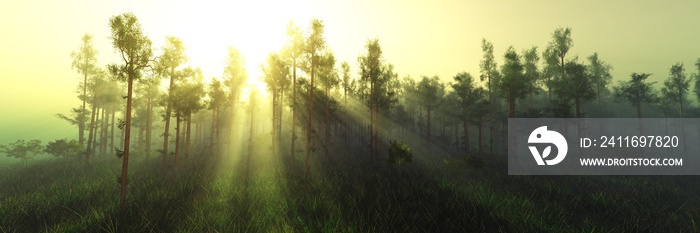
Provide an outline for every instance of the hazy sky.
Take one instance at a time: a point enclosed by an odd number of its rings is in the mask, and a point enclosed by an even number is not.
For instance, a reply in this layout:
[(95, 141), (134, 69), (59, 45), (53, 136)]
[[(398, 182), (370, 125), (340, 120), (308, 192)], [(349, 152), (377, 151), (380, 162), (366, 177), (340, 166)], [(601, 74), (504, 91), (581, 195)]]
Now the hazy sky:
[(307, 27), (310, 18), (317, 17), (325, 23), (327, 42), (339, 61), (349, 61), (353, 74), (357, 73), (357, 58), (363, 51), (367, 38), (378, 38), (386, 60), (394, 65), (400, 76), (438, 75), (447, 82), (458, 72), (467, 71), (478, 76), (478, 63), (481, 58), (480, 39), (485, 38), (493, 42), (499, 63), (506, 48), (512, 45), (519, 51), (536, 45), (541, 52), (550, 39), (550, 34), (558, 27), (572, 27), (574, 46), (570, 54), (584, 59), (595, 51), (614, 67), (614, 80), (627, 79), (631, 72), (651, 72), (654, 79), (666, 78), (670, 65), (684, 61), (688, 73), (695, 72), (692, 64), (700, 55), (700, 31), (697, 25), (700, 21), (700, 1), (409, 1), (375, 1), (371, 0), (339, 1), (219, 1), (116, 1), (41, 1), (0, 1), (0, 103), (4, 110), (0, 122), (0, 145), (16, 139), (38, 138), (45, 141), (65, 137), (75, 137), (77, 129), (54, 117), (55, 113), (68, 113), (69, 108), (80, 105), (74, 91), (81, 77), (70, 66), (70, 53), (80, 46), (82, 34), (93, 34), (100, 66), (119, 61), (110, 43), (108, 21), (111, 16), (130, 11), (137, 15), (145, 31), (158, 49), (162, 46), (166, 35), (180, 36), (186, 46), (191, 65), (202, 68), (207, 78), (221, 76), (227, 46), (237, 47), (246, 58), (248, 71), (253, 78), (260, 75), (260, 65), (269, 52), (278, 50), (284, 42), (286, 24), (291, 20), (303, 28)]

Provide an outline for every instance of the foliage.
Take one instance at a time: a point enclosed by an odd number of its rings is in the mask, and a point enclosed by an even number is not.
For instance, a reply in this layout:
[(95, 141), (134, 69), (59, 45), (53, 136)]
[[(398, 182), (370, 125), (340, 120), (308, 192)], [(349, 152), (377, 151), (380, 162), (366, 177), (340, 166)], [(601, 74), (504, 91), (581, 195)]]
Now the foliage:
[(683, 107), (684, 102), (686, 99), (687, 92), (690, 86), (690, 79), (686, 76), (684, 67), (682, 63), (675, 63), (670, 69), (669, 74), (670, 76), (664, 81), (664, 85), (661, 90), (662, 94), (664, 97), (674, 101), (675, 103), (680, 105), (680, 116), (683, 117), (684, 108)]
[(655, 102), (657, 98), (653, 90), (653, 85), (657, 82), (646, 82), (646, 79), (652, 74), (646, 73), (632, 73), (630, 80), (626, 82), (620, 81), (618, 86), (614, 87), (614, 94), (615, 98), (619, 101), (623, 101), (628, 102), (636, 106), (638, 111), (638, 117), (641, 117), (641, 112), (639, 108), (641, 103), (650, 103)]
[(82, 146), (79, 142), (75, 140), (61, 139), (56, 140), (48, 143), (43, 150), (45, 153), (53, 155), (57, 157), (66, 157), (66, 158), (78, 156), (82, 154), (84, 150)]
[(17, 140), (16, 142), (5, 145), (0, 145), (0, 153), (4, 153), (9, 157), (13, 157), (21, 159), (23, 163), (33, 158), (37, 155), (42, 152), (43, 147), (40, 140), (34, 139), (29, 141), (21, 140)]
[(410, 163), (411, 161), (412, 163), (413, 154), (411, 148), (410, 148), (403, 142), (399, 142), (395, 140), (390, 141), (390, 145), (391, 143), (389, 150), (388, 148), (389, 156), (388, 162), (392, 164), (400, 164), (406, 162)]

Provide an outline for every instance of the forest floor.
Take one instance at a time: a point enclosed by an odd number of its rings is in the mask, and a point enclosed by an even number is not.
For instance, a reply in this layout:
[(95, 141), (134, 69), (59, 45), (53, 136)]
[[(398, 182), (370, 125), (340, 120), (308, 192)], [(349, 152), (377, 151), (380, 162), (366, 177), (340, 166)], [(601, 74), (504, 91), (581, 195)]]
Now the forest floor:
[(257, 145), (250, 152), (247, 147), (228, 151), (229, 156), (215, 157), (204, 152), (191, 154), (188, 161), (181, 161), (178, 173), (174, 174), (171, 166), (163, 170), (161, 157), (152, 155), (150, 160), (137, 153), (133, 154), (130, 168), (127, 204), (123, 212), (119, 207), (119, 173), (122, 161), (112, 156), (94, 159), (87, 167), (82, 161), (64, 160), (35, 161), (26, 165), (18, 165), (0, 171), (0, 232), (398, 232), (625, 232), (659, 232), (700, 231), (700, 176), (508, 176), (505, 163), (487, 159), (484, 167), (467, 166), (461, 163), (447, 163), (431, 156), (442, 153), (440, 148), (414, 148), (415, 159), (412, 163), (392, 165), (383, 160), (372, 162), (365, 150), (337, 142), (327, 160), (320, 151), (314, 156), (311, 174), (306, 174), (304, 153), (297, 153), (296, 157), (272, 155), (269, 145)]

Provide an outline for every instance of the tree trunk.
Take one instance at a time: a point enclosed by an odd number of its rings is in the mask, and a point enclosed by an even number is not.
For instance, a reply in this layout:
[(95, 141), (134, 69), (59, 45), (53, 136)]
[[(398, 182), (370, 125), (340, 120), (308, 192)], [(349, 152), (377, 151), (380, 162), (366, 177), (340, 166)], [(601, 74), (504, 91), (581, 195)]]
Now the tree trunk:
[[(171, 105), (170, 101), (172, 93), (174, 89), (174, 78), (172, 75), (169, 82), (168, 97), (169, 98), (165, 101), (167, 102), (166, 107), (165, 125), (163, 137), (164, 137), (163, 142), (162, 156), (163, 160), (163, 169), (167, 168), (166, 167), (168, 151), (169, 128), (170, 128), (171, 109)], [(173, 69), (171, 69), (171, 74), (173, 73)]]
[(484, 156), (483, 155), (483, 117), (479, 117), (478, 126), (478, 151), (480, 157)]
[(94, 135), (94, 127), (96, 111), (96, 102), (94, 97), (93, 99), (93, 104), (91, 114), (91, 120), (89, 130), (88, 144), (86, 149), (85, 156), (85, 162), (89, 164), (89, 159), (92, 148), (92, 143)]
[(100, 148), (100, 155), (105, 157), (107, 145), (108, 127), (109, 120), (108, 117), (107, 109), (106, 108), (102, 110), (101, 134), (100, 141), (101, 141)]
[(517, 100), (513, 99), (511, 100), (509, 100), (509, 117), (511, 118), (515, 118), (515, 101)]
[(173, 175), (177, 177), (178, 169), (178, 161), (180, 145), (180, 132), (181, 122), (180, 118), (179, 113), (175, 114), (176, 121), (175, 130), (176, 132), (174, 156), (174, 163), (173, 167), (174, 171)]
[(127, 105), (125, 113), (126, 113), (125, 132), (124, 147), (123, 156), (122, 158), (123, 162), (121, 178), (121, 188), (120, 203), (120, 207), (123, 211), (125, 208), (126, 197), (127, 191), (126, 187), (127, 183), (128, 167), (128, 162), (129, 154), (131, 121), (132, 101), (133, 82), (133, 78), (130, 73), (128, 78), (127, 99)]
[(79, 142), (81, 146), (84, 145), (84, 133), (86, 120), (85, 117), (86, 110), (87, 88), (87, 72), (85, 72), (84, 75), (83, 90), (82, 107), (81, 114), (79, 117)]
[(152, 99), (148, 99), (147, 106), (147, 115), (146, 136), (146, 159), (150, 159), (151, 148), (152, 130), (153, 125), (152, 127), (153, 121), (152, 123), (153, 111), (153, 106)]
[(307, 125), (308, 129), (307, 128), (306, 162), (306, 166), (307, 174), (311, 174), (311, 163), (310, 158), (311, 160), (312, 140), (313, 129), (312, 122), (313, 117), (314, 89), (314, 75), (315, 69), (314, 65), (315, 56), (312, 55), (311, 68), (311, 76), (309, 92), (309, 100), (310, 104), (308, 109), (308, 113), (307, 117), (308, 121)]
[(113, 150), (114, 146), (114, 135), (115, 123), (115, 119), (116, 111), (112, 111), (111, 116), (111, 121), (110, 128), (111, 126), (110, 135), (110, 143), (109, 150)]
[(184, 154), (185, 161), (187, 161), (188, 160), (190, 144), (191, 130), (191, 114), (192, 113), (188, 114), (186, 122), (186, 132)]
[(581, 116), (581, 102), (580, 98), (576, 98), (575, 101), (576, 118), (580, 118)]
[(291, 116), (292, 114), (291, 127), (291, 156), (293, 160), (295, 157), (295, 148), (296, 132), (295, 128), (296, 121), (295, 123), (296, 109), (296, 59), (294, 59), (293, 64), (293, 68), (292, 93), (292, 111)]
[(469, 140), (468, 123), (468, 118), (465, 117), (464, 120), (463, 125), (464, 123), (464, 138), (465, 152), (465, 156), (469, 154)]
[(326, 89), (326, 107), (325, 105), (326, 116), (325, 123), (326, 121), (325, 144), (325, 156), (327, 160), (329, 158), (329, 154), (330, 138), (330, 134), (329, 107), (329, 103), (330, 99), (329, 92), (329, 88), (327, 84)]

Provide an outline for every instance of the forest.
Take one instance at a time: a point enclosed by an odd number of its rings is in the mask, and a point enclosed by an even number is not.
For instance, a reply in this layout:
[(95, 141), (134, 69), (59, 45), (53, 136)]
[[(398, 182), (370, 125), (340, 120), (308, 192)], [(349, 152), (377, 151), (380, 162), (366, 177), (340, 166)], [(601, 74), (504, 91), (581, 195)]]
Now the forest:
[[(109, 17), (109, 35), (77, 34), (70, 67), (77, 75), (66, 82), (78, 82), (76, 89), (63, 91), (76, 94), (75, 107), (54, 115), (75, 128), (74, 137), (44, 142), (30, 137), (0, 146), (0, 153), (19, 162), (0, 169), (0, 232), (423, 232), (483, 232), (487, 231), (526, 232), (628, 232), (699, 232), (700, 208), (698, 177), (688, 176), (511, 176), (507, 175), (508, 118), (700, 118), (700, 58), (692, 65), (682, 63), (668, 64), (668, 74), (634, 72), (613, 82), (613, 66), (600, 54), (572, 54), (574, 27), (553, 27), (546, 47), (517, 48), (481, 39), (481, 54), (470, 58), (479, 64), (479, 73), (460, 72), (449, 78), (430, 75), (415, 77), (400, 74), (383, 53), (381, 38), (368, 38), (356, 60), (337, 60), (323, 33), (327, 29), (322, 19), (288, 24), (284, 46), (268, 54), (265, 62), (259, 65), (262, 77), (249, 76), (244, 55), (236, 47), (229, 47), (225, 64), (219, 77), (206, 77), (200, 68), (191, 65), (187, 46), (178, 36), (167, 36), (161, 49), (153, 46), (135, 13), (125, 13)], [(94, 37), (109, 37), (113, 51), (98, 51), (93, 45)], [(97, 53), (115, 53), (120, 59), (118, 63), (102, 64), (97, 58)], [(505, 54), (495, 54), (494, 46), (506, 47)], [(650, 77), (662, 78), (663, 82), (651, 81)]]

